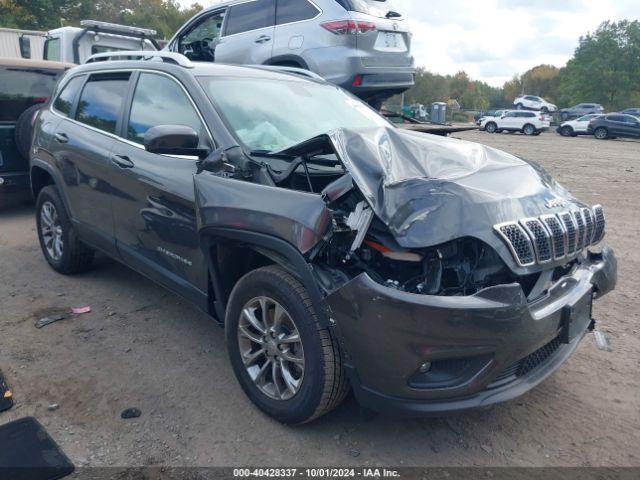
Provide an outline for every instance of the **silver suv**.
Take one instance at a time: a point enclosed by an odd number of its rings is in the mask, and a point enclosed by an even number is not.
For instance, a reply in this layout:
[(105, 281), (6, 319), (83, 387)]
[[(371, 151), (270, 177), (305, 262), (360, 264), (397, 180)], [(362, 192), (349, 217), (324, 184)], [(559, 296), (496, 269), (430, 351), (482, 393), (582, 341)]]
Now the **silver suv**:
[(234, 0), (220, 3), (199, 13), (184, 25), (165, 48), (186, 55), (190, 60), (240, 64), (257, 64), (280, 65), (308, 69), (368, 101), (374, 106), (390, 96), (406, 90), (414, 84), (414, 60), (410, 52), (411, 35), (406, 22), (389, 0)]

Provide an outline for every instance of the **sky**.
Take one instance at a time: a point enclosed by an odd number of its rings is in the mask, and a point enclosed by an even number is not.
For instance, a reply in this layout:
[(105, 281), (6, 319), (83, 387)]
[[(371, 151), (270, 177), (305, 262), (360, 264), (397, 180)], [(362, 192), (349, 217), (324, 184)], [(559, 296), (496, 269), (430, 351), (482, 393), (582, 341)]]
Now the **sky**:
[[(494, 86), (502, 86), (504, 82), (537, 65), (545, 63), (561, 67), (571, 58), (581, 36), (596, 29), (605, 20), (640, 19), (640, 0), (387, 0), (394, 3), (394, 10), (401, 12), (410, 25), (413, 36), (412, 50), (417, 64), (435, 73), (452, 74), (464, 69), (472, 78), (485, 81)], [(199, 0), (206, 6), (218, 3), (218, 0)], [(192, 4), (192, 0), (179, 0), (184, 5)]]

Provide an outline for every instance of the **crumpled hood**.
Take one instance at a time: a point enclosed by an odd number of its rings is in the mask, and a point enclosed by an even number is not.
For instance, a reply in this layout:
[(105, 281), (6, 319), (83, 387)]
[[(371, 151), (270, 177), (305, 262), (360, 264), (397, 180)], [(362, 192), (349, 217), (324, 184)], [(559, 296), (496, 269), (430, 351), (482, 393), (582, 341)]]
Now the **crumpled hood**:
[[(489, 147), (474, 143), (389, 127), (357, 131), (341, 129), (328, 134), (338, 155), (378, 217), (386, 224), (400, 245), (406, 248), (417, 248), (437, 245), (462, 236), (473, 236), (496, 246), (496, 236), (492, 228), (495, 224), (551, 213), (576, 206), (582, 206), (539, 165)], [(547, 204), (549, 200), (560, 199), (566, 203), (561, 209)], [(509, 257), (501, 245), (497, 248)]]

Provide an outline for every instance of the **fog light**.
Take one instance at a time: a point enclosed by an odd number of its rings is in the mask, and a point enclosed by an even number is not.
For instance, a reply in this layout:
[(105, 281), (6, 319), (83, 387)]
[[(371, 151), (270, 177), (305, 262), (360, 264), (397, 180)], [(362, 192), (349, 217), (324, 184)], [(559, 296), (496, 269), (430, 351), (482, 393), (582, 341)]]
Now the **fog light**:
[(424, 362), (419, 368), (419, 372), (422, 373), (426, 373), (430, 370), (432, 365), (431, 362)]

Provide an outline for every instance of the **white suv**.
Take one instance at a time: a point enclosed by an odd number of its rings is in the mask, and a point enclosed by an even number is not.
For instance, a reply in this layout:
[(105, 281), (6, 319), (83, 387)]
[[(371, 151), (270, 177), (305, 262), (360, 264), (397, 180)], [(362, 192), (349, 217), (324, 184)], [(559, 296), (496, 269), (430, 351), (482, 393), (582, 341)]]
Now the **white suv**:
[(575, 120), (564, 122), (555, 130), (563, 136), (570, 136), (574, 137), (580, 135), (589, 135), (588, 128), (590, 121), (596, 118), (603, 116), (602, 114), (589, 114), (581, 117)]
[(548, 130), (550, 126), (550, 122), (546, 116), (542, 114), (534, 112), (527, 111), (507, 110), (499, 117), (488, 117), (481, 122), (481, 130), (485, 130), (489, 133), (500, 133), (504, 131), (515, 132), (521, 132), (527, 135), (538, 135), (543, 131)]
[(529, 95), (523, 95), (518, 97), (514, 101), (514, 105), (518, 110), (527, 109), (532, 110), (541, 111), (545, 113), (552, 113), (558, 110), (557, 106), (548, 102), (542, 98), (537, 96)]

